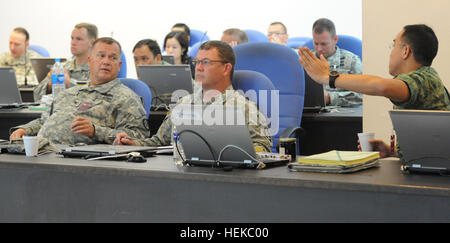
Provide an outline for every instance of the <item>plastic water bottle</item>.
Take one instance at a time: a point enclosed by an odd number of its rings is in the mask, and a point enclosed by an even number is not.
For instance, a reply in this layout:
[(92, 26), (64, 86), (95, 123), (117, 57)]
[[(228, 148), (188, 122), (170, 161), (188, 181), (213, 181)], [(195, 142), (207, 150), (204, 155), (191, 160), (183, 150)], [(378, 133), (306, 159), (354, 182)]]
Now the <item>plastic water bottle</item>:
[(65, 86), (64, 79), (65, 81), (64, 72), (64, 68), (61, 62), (60, 63), (60, 59), (55, 59), (55, 62), (52, 68), (52, 72), (51, 76), (52, 80), (52, 95), (54, 99), (60, 92), (61, 92), (65, 90)]
[[(173, 149), (173, 160), (175, 164), (181, 166), (183, 165), (183, 161), (181, 157), (180, 156), (180, 152), (184, 159), (184, 155), (180, 139), (176, 130), (174, 130), (172, 141)], [(176, 144), (175, 142), (176, 140)]]

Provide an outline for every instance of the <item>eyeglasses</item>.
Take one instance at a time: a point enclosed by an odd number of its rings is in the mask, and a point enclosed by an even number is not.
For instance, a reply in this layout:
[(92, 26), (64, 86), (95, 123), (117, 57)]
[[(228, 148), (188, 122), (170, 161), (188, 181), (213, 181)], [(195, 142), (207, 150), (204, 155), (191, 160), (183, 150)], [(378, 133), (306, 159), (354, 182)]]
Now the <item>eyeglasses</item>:
[(287, 33), (277, 32), (269, 32), (268, 35), (269, 37), (273, 35), (278, 36), (286, 34)]
[[(394, 41), (389, 45), (389, 49), (391, 49), (392, 50), (395, 46), (396, 42)], [(407, 45), (408, 44), (402, 43), (401, 46), (402, 47)]]
[(211, 60), (207, 59), (199, 60), (195, 59), (190, 62), (195, 66), (199, 64), (202, 64), (204, 66), (208, 66), (212, 65), (212, 63), (216, 62), (223, 63), (223, 64), (227, 63), (226, 61), (218, 60)]

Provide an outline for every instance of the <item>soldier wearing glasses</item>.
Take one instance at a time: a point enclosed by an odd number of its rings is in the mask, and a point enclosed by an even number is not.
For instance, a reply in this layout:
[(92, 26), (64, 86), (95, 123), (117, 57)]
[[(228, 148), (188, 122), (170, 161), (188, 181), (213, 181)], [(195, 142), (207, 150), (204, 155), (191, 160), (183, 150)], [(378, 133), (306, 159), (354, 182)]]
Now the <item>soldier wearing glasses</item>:
[[(245, 97), (233, 89), (231, 82), (234, 70), (235, 56), (231, 46), (224, 42), (218, 41), (209, 41), (202, 44), (200, 48), (196, 59), (192, 60), (196, 69), (195, 78), (197, 85), (202, 88), (194, 88), (193, 94), (184, 97), (176, 104), (215, 105), (222, 105), (226, 106), (235, 105), (242, 108), (245, 112), (245, 121), (250, 133), (251, 138), (255, 147), (257, 146), (261, 147), (266, 151), (270, 151), (272, 146), (271, 138), (268, 134), (267, 122), (266, 118), (257, 108), (255, 103), (247, 100)], [(122, 144), (130, 145), (161, 146), (170, 145), (173, 138), (174, 127), (169, 113), (156, 134), (150, 138), (144, 139), (127, 139), (128, 135), (125, 133), (119, 133), (115, 139)]]

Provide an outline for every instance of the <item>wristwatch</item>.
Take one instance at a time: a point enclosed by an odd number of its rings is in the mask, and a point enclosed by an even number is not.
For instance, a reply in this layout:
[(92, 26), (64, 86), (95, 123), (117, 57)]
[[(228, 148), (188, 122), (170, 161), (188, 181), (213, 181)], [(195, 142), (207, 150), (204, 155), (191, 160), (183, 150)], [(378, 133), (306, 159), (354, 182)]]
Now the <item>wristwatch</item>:
[(339, 72), (335, 70), (331, 71), (330, 70), (329, 77), (329, 86), (332, 88), (336, 88), (335, 84), (335, 80), (339, 77)]

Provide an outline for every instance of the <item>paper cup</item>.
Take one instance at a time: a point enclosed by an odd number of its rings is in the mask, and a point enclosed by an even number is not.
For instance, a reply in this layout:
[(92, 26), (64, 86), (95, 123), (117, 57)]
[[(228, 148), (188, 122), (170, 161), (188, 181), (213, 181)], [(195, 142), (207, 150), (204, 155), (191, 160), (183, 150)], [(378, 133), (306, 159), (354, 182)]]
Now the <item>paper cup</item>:
[(25, 149), (26, 156), (37, 156), (38, 153), (39, 141), (37, 136), (23, 136), (23, 140)]
[(358, 133), (358, 137), (360, 142), (361, 147), (361, 151), (373, 151), (372, 145), (369, 142), (369, 140), (374, 139), (374, 133)]

